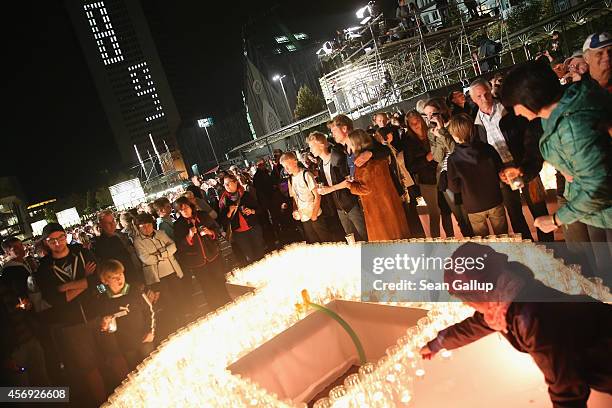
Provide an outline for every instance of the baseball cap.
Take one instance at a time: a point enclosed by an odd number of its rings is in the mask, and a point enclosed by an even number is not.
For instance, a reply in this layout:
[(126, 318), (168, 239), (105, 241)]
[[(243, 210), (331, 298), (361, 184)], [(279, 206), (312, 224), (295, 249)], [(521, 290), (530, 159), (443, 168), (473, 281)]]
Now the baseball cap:
[(43, 240), (49, 237), (49, 235), (53, 233), (54, 232), (59, 232), (57, 231), (65, 232), (65, 229), (58, 223), (50, 223), (44, 226), (42, 233), (42, 237), (41, 237)]
[(595, 33), (588, 36), (583, 46), (583, 52), (584, 52), (590, 49), (597, 49), (612, 45), (612, 38), (608, 32), (602, 32), (600, 33)]
[(576, 58), (582, 58), (583, 56), (583, 51), (579, 50), (577, 50), (573, 52), (571, 56), (566, 59), (565, 58), (564, 64), (568, 65), (567, 64), (573, 59)]

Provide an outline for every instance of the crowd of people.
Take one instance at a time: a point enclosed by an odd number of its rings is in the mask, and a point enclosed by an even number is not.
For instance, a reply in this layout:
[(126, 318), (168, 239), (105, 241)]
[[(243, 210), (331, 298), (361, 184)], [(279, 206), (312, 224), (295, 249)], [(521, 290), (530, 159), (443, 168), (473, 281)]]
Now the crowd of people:
[[(375, 113), (369, 126), (360, 130), (347, 115), (337, 115), (328, 124), (329, 134), (313, 131), (306, 139), (308, 150), (301, 152), (274, 150), (272, 157), (259, 159), (249, 170), (234, 166), (206, 181), (196, 175), (183, 194), (155, 199), (126, 212), (101, 211), (92, 222), (67, 230), (55, 222), (46, 225), (39, 240), (28, 249), (17, 237), (2, 241), (2, 248), (9, 260), (3, 267), (0, 282), (2, 374), (8, 384), (32, 385), (69, 384), (84, 404), (101, 404), (112, 390), (166, 335), (202, 314), (194, 300), (194, 285), (199, 285), (210, 311), (231, 301), (224, 279), (232, 264), (244, 266), (261, 259), (268, 252), (293, 242), (381, 241), (428, 237), (472, 237), (513, 232), (534, 240), (523, 212), (523, 201), (534, 218), (538, 241), (554, 241), (554, 230), (562, 228), (567, 243), (601, 243), (597, 248), (578, 244), (575, 256), (595, 259), (592, 273), (611, 283), (609, 269), (612, 258), (611, 82), (610, 59), (612, 40), (607, 32), (589, 35), (581, 52), (575, 52), (560, 69), (550, 59), (527, 62), (489, 80), (479, 78), (471, 83), (467, 95), (456, 89), (446, 97), (421, 100), (409, 113)], [(545, 160), (558, 170), (558, 211), (549, 213), (539, 172)], [(224, 241), (231, 245), (233, 258), (227, 260), (220, 248)], [(421, 198), (426, 205), (426, 222), (424, 226), (417, 205)]]

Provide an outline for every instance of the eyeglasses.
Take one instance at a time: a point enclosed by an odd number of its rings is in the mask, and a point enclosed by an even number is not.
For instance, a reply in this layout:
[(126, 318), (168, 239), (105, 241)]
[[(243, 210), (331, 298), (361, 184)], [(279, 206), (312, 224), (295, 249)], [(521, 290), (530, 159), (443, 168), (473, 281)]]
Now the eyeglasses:
[(50, 243), (51, 244), (57, 245), (61, 243), (66, 242), (67, 238), (66, 234), (62, 235), (57, 238), (46, 238), (46, 242)]

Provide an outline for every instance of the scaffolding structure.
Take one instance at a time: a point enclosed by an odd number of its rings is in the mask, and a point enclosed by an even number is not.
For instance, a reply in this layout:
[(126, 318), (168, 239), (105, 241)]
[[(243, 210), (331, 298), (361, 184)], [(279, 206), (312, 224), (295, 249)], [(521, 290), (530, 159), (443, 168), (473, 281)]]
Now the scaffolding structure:
[[(502, 0), (495, 0), (493, 7), (483, 11), (480, 18), (468, 20), (466, 13), (455, 7), (459, 15), (455, 15), (454, 25), (428, 32), (425, 25), (418, 24), (413, 28), (410, 37), (384, 44), (377, 44), (383, 36), (375, 37), (371, 28), (381, 16), (371, 21), (369, 27), (363, 27), (360, 33), (363, 38), (369, 31), (373, 33), (368, 41), (363, 42), (359, 48), (349, 53), (346, 47), (342, 47), (325, 57), (329, 61), (335, 60), (340, 67), (320, 78), (320, 83), (330, 114), (344, 113), (356, 118), (404, 100), (453, 84), (467, 84), (469, 80), (481, 74), (481, 65), (485, 60), (492, 61), (496, 69), (533, 58), (529, 45), (549, 37), (553, 30), (566, 31), (609, 13), (611, 0), (593, 0), (581, 2), (529, 27), (513, 33), (508, 31), (507, 13), (502, 8)], [(478, 56), (479, 44), (486, 36), (500, 47), (494, 55)]]
[(176, 169), (173, 157), (165, 141), (163, 141), (165, 151), (160, 153), (151, 136), (149, 135), (154, 150), (154, 154), (147, 150), (148, 157), (143, 159), (135, 144), (134, 147), (138, 158), (139, 164), (131, 168), (133, 173), (136, 173), (138, 178), (141, 182), (144, 191), (148, 193), (152, 193), (173, 187), (181, 182), (180, 172)]

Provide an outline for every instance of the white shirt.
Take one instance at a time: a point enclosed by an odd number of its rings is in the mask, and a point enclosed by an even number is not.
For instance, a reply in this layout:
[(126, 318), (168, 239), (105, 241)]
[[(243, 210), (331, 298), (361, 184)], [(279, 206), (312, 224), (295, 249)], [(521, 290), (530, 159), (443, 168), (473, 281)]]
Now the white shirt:
[(495, 148), (504, 163), (508, 163), (513, 161), (513, 157), (510, 152), (499, 126), (500, 119), (502, 118), (502, 105), (498, 102), (494, 102), (493, 109), (490, 115), (488, 115), (480, 111), (478, 113), (487, 133), (487, 142)]
[(324, 172), (328, 185), (329, 186), (333, 186), (331, 174), (331, 156), (330, 159), (326, 164), (324, 161), (323, 166)]
[[(301, 169), (297, 174), (291, 177), (290, 190), (289, 188), (290, 196), (295, 199), (297, 206), (297, 210), (300, 214), (300, 219), (302, 222), (306, 222), (310, 220), (314, 209), (315, 195), (312, 191), (317, 187), (313, 176), (309, 171), (304, 174), (305, 170)], [(319, 208), (318, 216), (320, 216), (322, 212), (322, 208)]]

